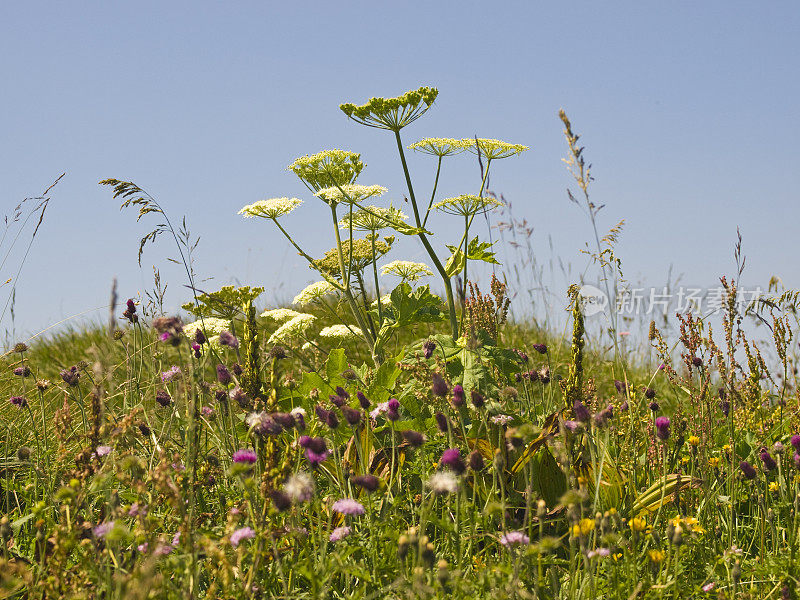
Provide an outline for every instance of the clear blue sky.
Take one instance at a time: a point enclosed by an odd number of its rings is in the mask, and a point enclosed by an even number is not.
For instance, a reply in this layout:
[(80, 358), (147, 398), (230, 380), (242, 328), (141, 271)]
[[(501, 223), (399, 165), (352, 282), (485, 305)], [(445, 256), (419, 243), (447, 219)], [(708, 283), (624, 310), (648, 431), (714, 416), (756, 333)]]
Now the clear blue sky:
[[(793, 248), (798, 224), (798, 175), (800, 5), (796, 2), (460, 2), (4, 2), (0, 8), (0, 127), (0, 188), (6, 215), (23, 197), (38, 194), (61, 172), (66, 171), (17, 286), (16, 327), (32, 333), (59, 319), (105, 305), (115, 275), (124, 298), (150, 288), (154, 263), (169, 283), (171, 307), (187, 299), (180, 272), (164, 259), (175, 254), (166, 239), (146, 250), (141, 271), (136, 262), (137, 243), (149, 223), (136, 224), (97, 182), (108, 177), (134, 180), (158, 198), (175, 220), (186, 214), (191, 231), (202, 236), (196, 267), (210, 289), (233, 282), (266, 285), (265, 301), (285, 299), (315, 277), (267, 222), (245, 221), (235, 213), (243, 205), (264, 197), (297, 195), (308, 202), (285, 222), (315, 254), (330, 248), (327, 215), (284, 167), (297, 156), (332, 147), (361, 151), (367, 165), (360, 182), (388, 186), (387, 201), (403, 198), (402, 178), (390, 135), (349, 122), (338, 110), (339, 102), (394, 95), (423, 84), (441, 90), (434, 109), (403, 132), (407, 143), (425, 136), (494, 137), (532, 146), (524, 156), (497, 163), (491, 187), (513, 201), (514, 212), (535, 226), (535, 245), (544, 261), (550, 257), (547, 237), (551, 234), (556, 254), (580, 270), (586, 262), (578, 250), (591, 235), (584, 216), (566, 200), (565, 145), (556, 111), (564, 106), (585, 143), (595, 173), (594, 201), (608, 205), (600, 215), (603, 228), (627, 219), (619, 250), (628, 278), (661, 285), (671, 264), (686, 282), (709, 287), (733, 269), (732, 252), (737, 225), (741, 228), (748, 260), (747, 283), (765, 285), (771, 274), (781, 275), (788, 286), (800, 286), (800, 271)], [(460, 157), (444, 175), (443, 194), (475, 191), (475, 165)], [(419, 186), (430, 186), (433, 165), (426, 156), (411, 158)], [(421, 250), (409, 245), (403, 255), (422, 259)], [(442, 234), (438, 244), (454, 242)]]

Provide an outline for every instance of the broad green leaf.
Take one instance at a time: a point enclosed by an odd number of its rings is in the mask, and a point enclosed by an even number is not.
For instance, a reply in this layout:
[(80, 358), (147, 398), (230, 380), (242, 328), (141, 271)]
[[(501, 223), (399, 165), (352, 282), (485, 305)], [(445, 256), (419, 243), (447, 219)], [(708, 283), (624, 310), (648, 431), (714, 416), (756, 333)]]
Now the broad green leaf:
[(333, 384), (334, 380), (341, 380), (341, 373), (347, 369), (348, 367), (344, 349), (338, 348), (330, 351), (326, 365), (326, 374), (330, 383)]
[(494, 245), (489, 242), (480, 242), (477, 237), (469, 242), (467, 250), (467, 260), (476, 260), (494, 264), (500, 264), (495, 257), (495, 253), (488, 250)]
[(452, 254), (447, 261), (445, 267), (445, 271), (448, 277), (452, 277), (464, 270), (466, 259), (462, 251), (452, 246), (448, 246), (451, 250)]

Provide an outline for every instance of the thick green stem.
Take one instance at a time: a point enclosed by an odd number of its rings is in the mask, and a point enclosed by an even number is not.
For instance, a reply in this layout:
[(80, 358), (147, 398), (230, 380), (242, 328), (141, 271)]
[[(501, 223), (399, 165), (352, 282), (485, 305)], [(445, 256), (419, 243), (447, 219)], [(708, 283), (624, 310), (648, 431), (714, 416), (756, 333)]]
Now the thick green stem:
[[(362, 331), (365, 339), (367, 341), (371, 355), (377, 364), (379, 364), (375, 351), (375, 342), (369, 327), (365, 321), (348, 285), (345, 283), (343, 292), (350, 306), (354, 317)], [(340, 271), (341, 276), (344, 277), (345, 270), (344, 259), (341, 240), (338, 228), (338, 223), (335, 204), (331, 202), (331, 210), (336, 240)], [(351, 249), (352, 247), (352, 239), (351, 241)]]
[[(438, 257), (431, 246), (424, 232), (420, 231), (418, 236), (443, 281), (447, 298), (452, 335), (454, 340), (458, 338), (459, 330), (458, 322), (456, 313), (451, 281)], [(422, 229), (422, 224), (407, 164), (399, 131), (398, 129), (394, 133), (404, 173), (412, 207), (414, 213), (415, 223), (418, 228)]]

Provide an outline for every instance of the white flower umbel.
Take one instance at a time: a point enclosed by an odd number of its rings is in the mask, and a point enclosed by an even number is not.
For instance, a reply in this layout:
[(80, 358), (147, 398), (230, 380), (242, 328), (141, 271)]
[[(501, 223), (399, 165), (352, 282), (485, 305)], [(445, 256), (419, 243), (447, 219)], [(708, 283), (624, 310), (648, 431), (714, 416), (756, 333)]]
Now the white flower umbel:
[(348, 326), (341, 324), (337, 324), (324, 328), (320, 331), (319, 336), (323, 338), (341, 340), (353, 339), (362, 336), (362, 332), (358, 327), (352, 326)]
[[(374, 232), (389, 227), (395, 227), (404, 225), (403, 221), (409, 218), (398, 209), (390, 206), (389, 208), (368, 205), (352, 213), (352, 223), (354, 231), (363, 231)], [(340, 229), (349, 230), (350, 226), (350, 214), (348, 213), (339, 222)]]
[(311, 284), (305, 288), (294, 298), (292, 304), (299, 305), (307, 304), (313, 301), (321, 298), (336, 291), (336, 288), (330, 283), (326, 281), (320, 281)]
[[(391, 305), (392, 303), (390, 294), (386, 294), (380, 297), (380, 301), (382, 306), (386, 307)], [(372, 301), (371, 306), (376, 308), (378, 305), (378, 299)]]
[(321, 189), (314, 194), (317, 197), (328, 203), (332, 202), (336, 204), (344, 202), (355, 203), (359, 203), (369, 198), (382, 196), (387, 190), (386, 188), (378, 185), (343, 184), (339, 186), (332, 186)]
[(302, 313), (283, 324), (269, 337), (268, 344), (288, 344), (294, 339), (305, 333), (313, 324), (316, 320), (316, 316), (308, 314)]
[(416, 281), (421, 278), (427, 276), (432, 276), (433, 272), (423, 263), (399, 260), (395, 260), (381, 267), (381, 273), (384, 275), (394, 275), (399, 277), (406, 281)]
[(302, 203), (302, 200), (295, 198), (282, 197), (263, 200), (258, 201), (242, 208), (238, 213), (247, 218), (259, 217), (263, 218), (276, 219), (289, 213)]
[(267, 319), (282, 323), (300, 315), (302, 313), (286, 308), (279, 308), (264, 311), (260, 316)]
[(475, 139), (466, 138), (461, 141), (466, 145), (467, 150), (475, 154), (480, 154), (490, 160), (506, 158), (519, 154), (529, 149), (529, 147), (519, 144), (513, 144), (494, 139), (479, 138)]
[(230, 321), (223, 319), (212, 317), (204, 317), (204, 318), (183, 326), (183, 332), (188, 338), (192, 339), (195, 337), (197, 330), (204, 330), (205, 334), (207, 338), (218, 335), (221, 331), (230, 329)]
[(408, 146), (408, 148), (424, 153), (440, 157), (455, 155), (464, 152), (469, 146), (474, 145), (474, 141), (466, 139), (462, 140), (458, 140), (453, 138), (425, 138)]
[(442, 200), (433, 205), (433, 208), (442, 212), (453, 215), (466, 217), (482, 213), (498, 207), (503, 206), (502, 202), (494, 198), (478, 196), (470, 194), (462, 194), (462, 195)]

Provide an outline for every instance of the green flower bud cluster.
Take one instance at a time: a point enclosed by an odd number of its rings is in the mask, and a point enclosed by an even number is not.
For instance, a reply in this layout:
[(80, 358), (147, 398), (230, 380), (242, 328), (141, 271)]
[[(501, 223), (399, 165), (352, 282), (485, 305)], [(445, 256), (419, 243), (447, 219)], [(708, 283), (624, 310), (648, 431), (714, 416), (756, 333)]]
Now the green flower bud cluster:
[(423, 115), (434, 102), (438, 94), (438, 89), (423, 86), (416, 90), (409, 91), (398, 97), (386, 99), (382, 98), (372, 98), (362, 106), (351, 103), (340, 104), (340, 109), (350, 118), (364, 125), (397, 132)]
[(365, 166), (358, 153), (336, 149), (332, 149), (298, 158), (287, 167), (311, 189), (316, 192), (322, 189), (354, 183)]
[[(353, 240), (342, 240), (341, 250), (346, 262), (350, 259), (351, 269), (354, 273), (362, 272), (368, 266), (381, 257), (388, 253), (394, 240), (392, 236), (387, 237), (382, 240), (375, 235), (373, 256), (373, 240), (369, 237)], [(334, 277), (340, 276), (339, 252), (338, 248), (333, 248), (325, 253), (324, 257), (314, 262), (310, 267)]]

